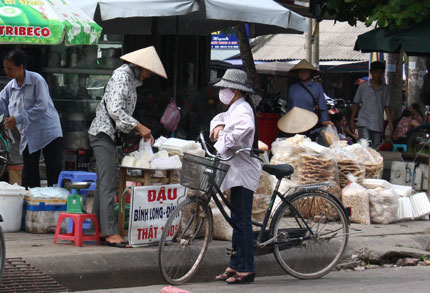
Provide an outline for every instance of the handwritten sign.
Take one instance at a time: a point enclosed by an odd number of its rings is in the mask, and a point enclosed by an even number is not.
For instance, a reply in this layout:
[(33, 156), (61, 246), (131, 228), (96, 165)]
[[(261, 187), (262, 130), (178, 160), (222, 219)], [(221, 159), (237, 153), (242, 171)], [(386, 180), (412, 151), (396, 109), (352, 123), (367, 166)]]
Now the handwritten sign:
[[(170, 184), (172, 185), (154, 186), (143, 186), (133, 187), (131, 199), (128, 238), (131, 246), (149, 245), (158, 243), (161, 237), (162, 232), (166, 227), (164, 226), (169, 217), (181, 201), (186, 197), (185, 192), (185, 187), (179, 184)], [(167, 227), (173, 231), (177, 223), (173, 222), (172, 227)]]

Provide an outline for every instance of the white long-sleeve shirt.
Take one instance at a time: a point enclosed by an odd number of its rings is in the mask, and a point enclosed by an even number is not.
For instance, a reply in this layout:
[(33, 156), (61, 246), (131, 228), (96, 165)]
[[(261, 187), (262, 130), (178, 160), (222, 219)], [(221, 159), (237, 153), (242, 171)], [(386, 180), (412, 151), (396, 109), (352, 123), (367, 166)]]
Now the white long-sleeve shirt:
[[(253, 111), (250, 105), (246, 102), (244, 98), (240, 98), (231, 105), (227, 111), (219, 114), (213, 118), (210, 124), (211, 132), (216, 126), (223, 125), (224, 129), (220, 132), (215, 147), (221, 155), (227, 157), (233, 154), (237, 150), (241, 148), (251, 148), (253, 144), (255, 128)], [(255, 192), (258, 186), (261, 172), (261, 165), (258, 159), (251, 157), (247, 152), (241, 152), (229, 161), (223, 163), (231, 165), (221, 186), (221, 192), (230, 188), (240, 186), (244, 187)]]

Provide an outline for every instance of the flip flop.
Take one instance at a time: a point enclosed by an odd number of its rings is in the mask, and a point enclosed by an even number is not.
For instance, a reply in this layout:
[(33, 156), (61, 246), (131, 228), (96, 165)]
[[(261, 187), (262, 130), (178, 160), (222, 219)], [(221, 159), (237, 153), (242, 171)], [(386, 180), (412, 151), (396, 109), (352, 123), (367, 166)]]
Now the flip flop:
[(131, 248), (131, 246), (130, 246), (128, 241), (116, 242), (109, 242), (105, 240), (103, 242), (101, 239), (101, 244), (103, 245), (112, 246), (110, 247), (125, 248)]

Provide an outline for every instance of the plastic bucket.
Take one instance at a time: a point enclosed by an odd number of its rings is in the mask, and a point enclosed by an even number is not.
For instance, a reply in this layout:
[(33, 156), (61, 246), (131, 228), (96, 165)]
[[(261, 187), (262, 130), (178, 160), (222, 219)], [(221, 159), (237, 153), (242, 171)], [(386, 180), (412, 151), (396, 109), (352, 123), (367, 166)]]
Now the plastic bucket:
[(20, 231), (21, 227), (23, 208), (24, 196), (20, 193), (13, 193), (7, 194), (3, 192), (0, 195), (0, 213), (2, 216), (3, 220), (0, 224), (4, 232), (15, 232)]

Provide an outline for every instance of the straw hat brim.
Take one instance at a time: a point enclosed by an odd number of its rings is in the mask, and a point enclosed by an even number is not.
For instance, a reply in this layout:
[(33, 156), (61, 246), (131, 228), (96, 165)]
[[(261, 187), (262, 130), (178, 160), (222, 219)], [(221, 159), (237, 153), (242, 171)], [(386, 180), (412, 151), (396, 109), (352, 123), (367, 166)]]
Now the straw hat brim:
[(227, 88), (239, 90), (243, 92), (251, 93), (255, 93), (253, 89), (243, 85), (234, 83), (223, 79), (220, 80), (220, 81), (214, 84), (214, 87), (225, 88)]
[(313, 112), (298, 107), (294, 107), (278, 120), (277, 125), (280, 130), (286, 133), (296, 134), (297, 133), (302, 133), (307, 131), (311, 129), (317, 124), (318, 120), (318, 116)]
[(314, 66), (305, 59), (302, 60), (292, 68), (288, 71), (291, 73), (292, 73), (296, 74), (298, 70), (303, 69), (308, 70), (310, 71), (312, 76), (320, 73)]
[(167, 75), (165, 71), (164, 67), (154, 47), (150, 45), (150, 47), (145, 48), (131, 52), (120, 57), (123, 60), (131, 63), (146, 69), (166, 79), (167, 79)]

